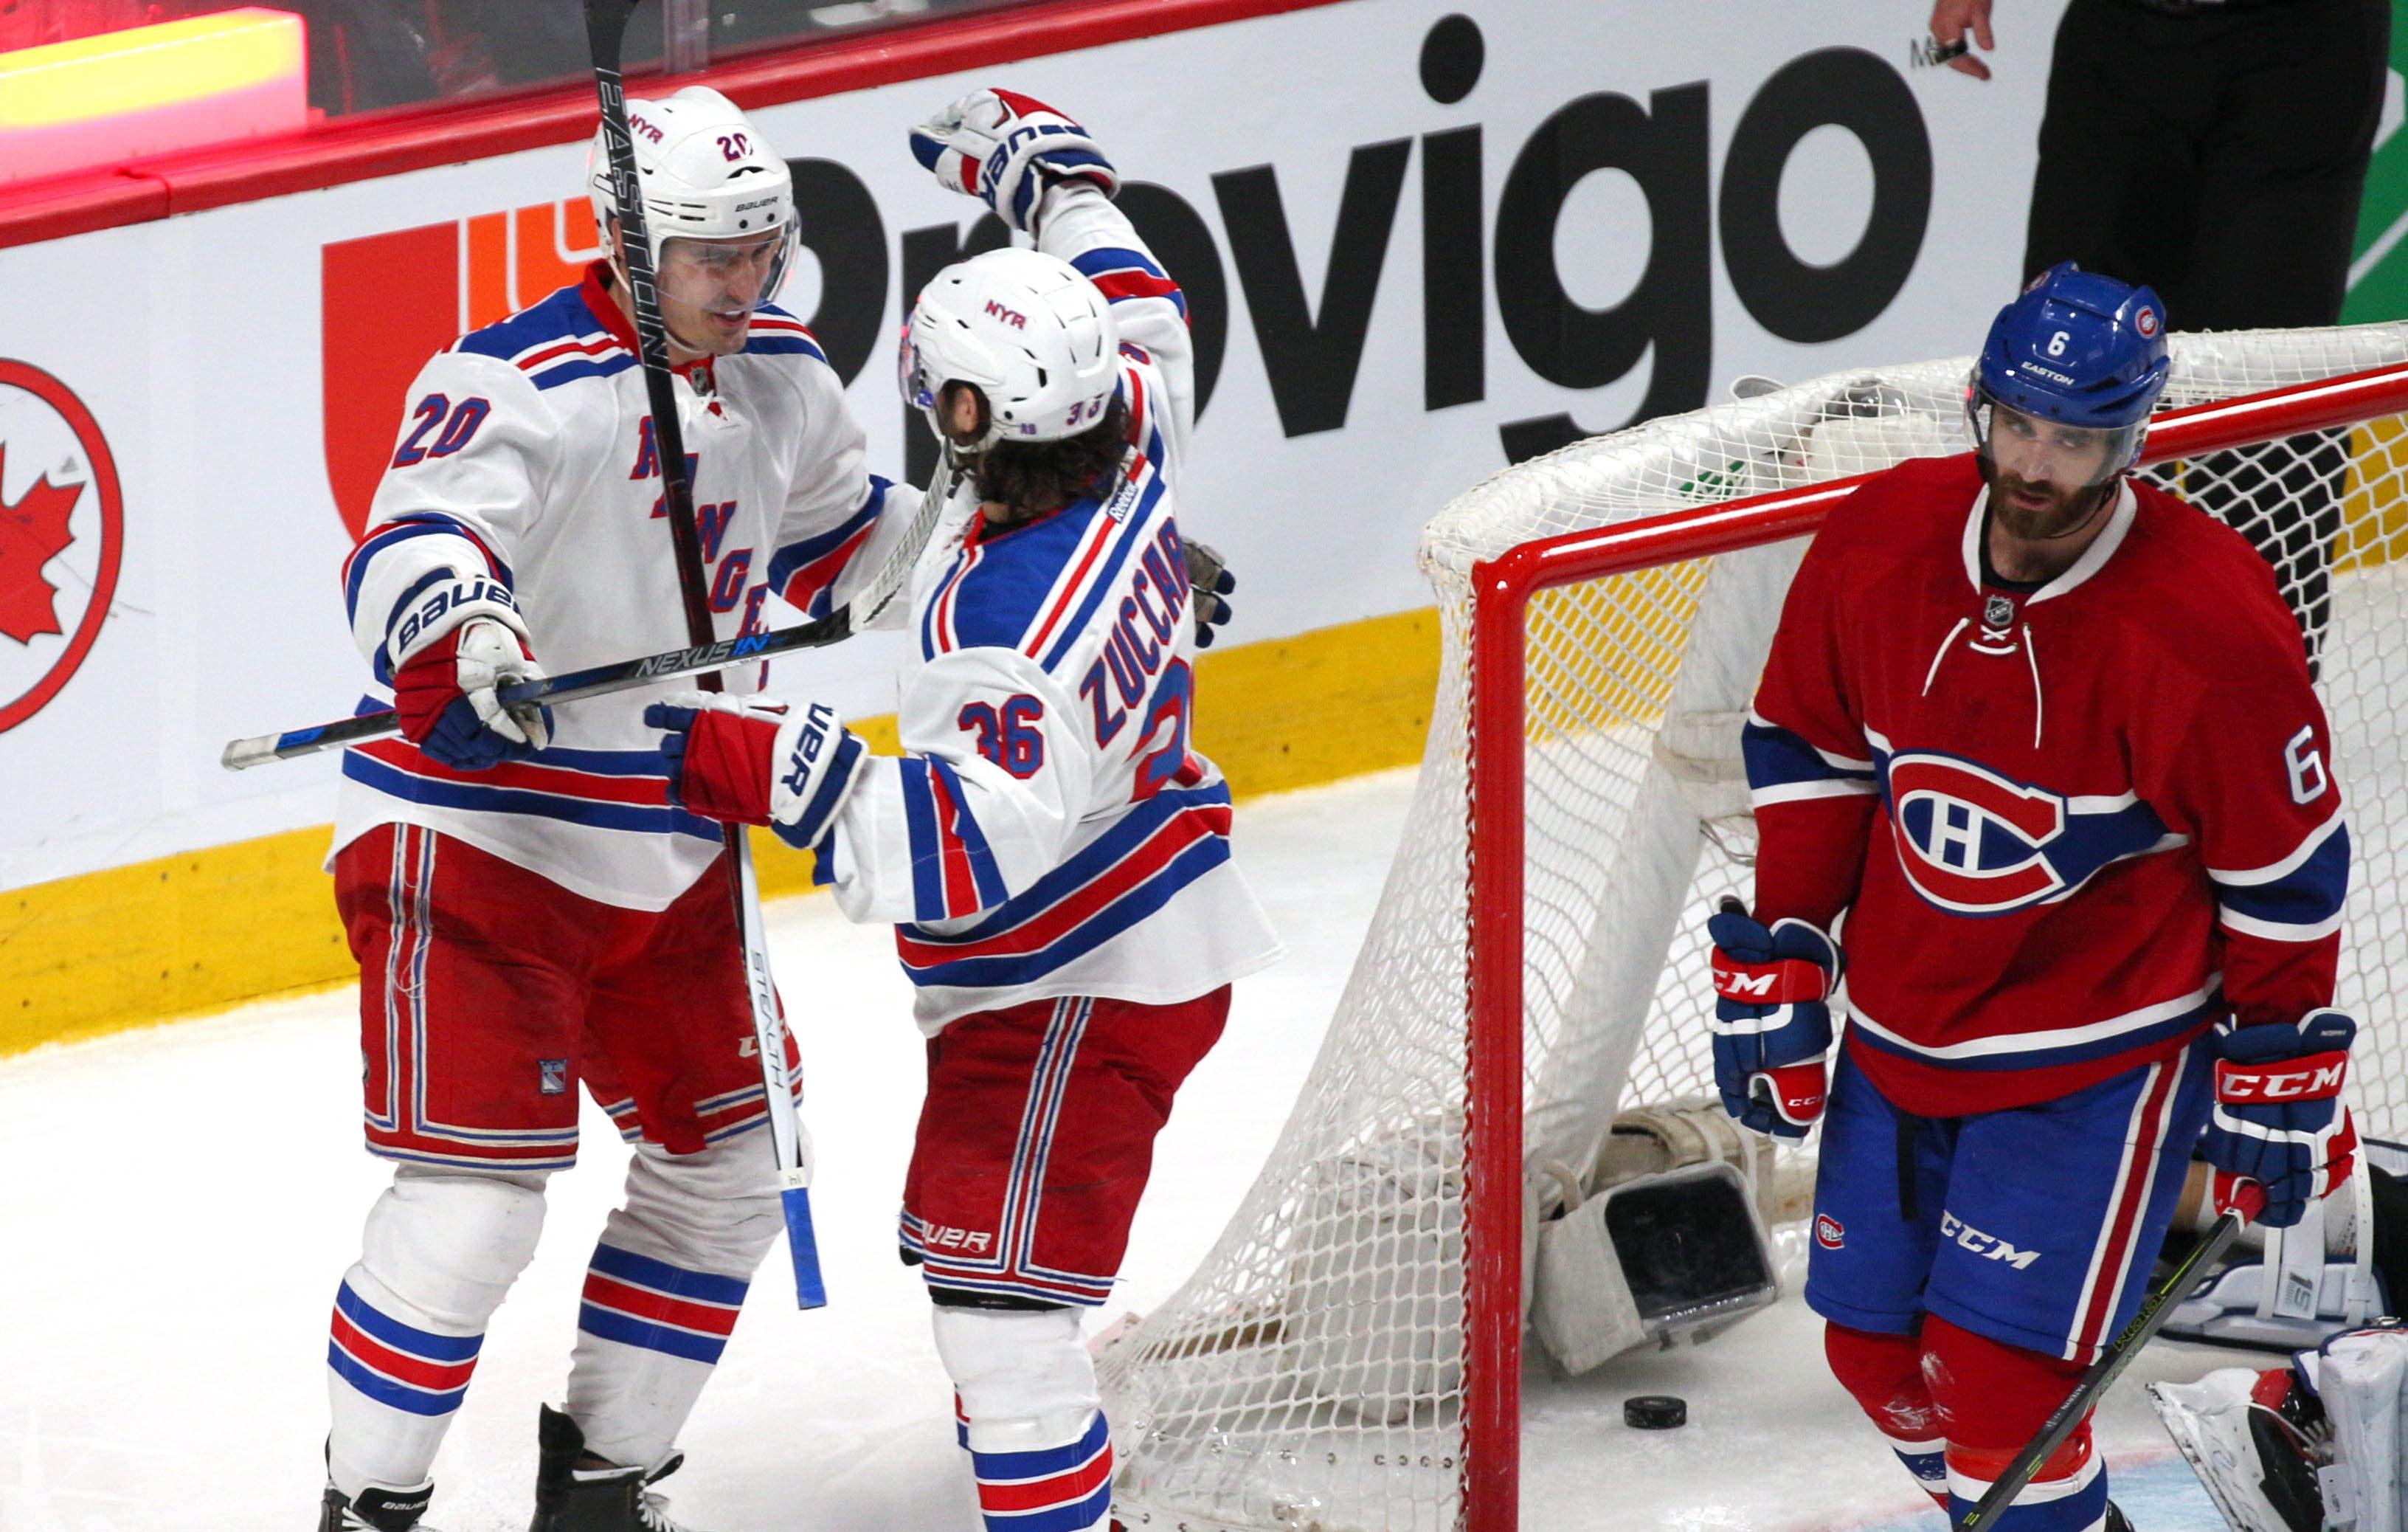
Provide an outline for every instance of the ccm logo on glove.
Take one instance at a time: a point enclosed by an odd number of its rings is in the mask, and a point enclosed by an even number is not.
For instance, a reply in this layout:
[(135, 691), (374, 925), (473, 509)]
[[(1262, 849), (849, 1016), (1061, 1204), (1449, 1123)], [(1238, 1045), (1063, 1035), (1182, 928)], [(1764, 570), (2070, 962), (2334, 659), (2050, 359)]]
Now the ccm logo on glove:
[(2329, 1054), (2300, 1061), (2289, 1070), (2240, 1070), (2223, 1062), (2218, 1063), (2218, 1099), (2228, 1103), (2325, 1099), (2338, 1095), (2345, 1080), (2347, 1062), (2346, 1054)]

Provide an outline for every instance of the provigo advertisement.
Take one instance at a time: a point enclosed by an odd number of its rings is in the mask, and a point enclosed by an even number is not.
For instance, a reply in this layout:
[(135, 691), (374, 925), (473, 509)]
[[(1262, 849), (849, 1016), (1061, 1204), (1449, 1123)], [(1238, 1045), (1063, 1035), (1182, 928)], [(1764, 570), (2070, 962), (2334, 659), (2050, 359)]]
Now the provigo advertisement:
[[(894, 340), (911, 295), (942, 264), (1007, 240), (1003, 225), (922, 172), (905, 147), (908, 126), (969, 88), (1005, 83), (1085, 122), (1127, 181), (1120, 201), (1186, 293), (1198, 356), (1200, 423), (1179, 508), (1182, 530), (1225, 551), (1240, 579), (1233, 644), (1282, 639), (1430, 603), (1412, 557), (1419, 526), (1449, 498), (1505, 466), (1587, 434), (1706, 403), (1743, 373), (1792, 380), (1853, 365), (1966, 354), (2015, 283), (2055, 5), (2017, 12), (1986, 83), (1908, 65), (1911, 14), (1876, 7), (1356, 0), (755, 109), (755, 123), (794, 167), (804, 250), (781, 302), (810, 324), (846, 383), (879, 470), (925, 481), (933, 450), (895, 394)], [(431, 351), (566, 283), (595, 253), (581, 140), (0, 251), (0, 887), (17, 888), (330, 821), (335, 763), (325, 757), (232, 775), (216, 764), (225, 740), (344, 715), (363, 692), (336, 574), (404, 426), (411, 376)], [(899, 637), (877, 635), (777, 664), (773, 685), (861, 716), (892, 713), (908, 653)]]

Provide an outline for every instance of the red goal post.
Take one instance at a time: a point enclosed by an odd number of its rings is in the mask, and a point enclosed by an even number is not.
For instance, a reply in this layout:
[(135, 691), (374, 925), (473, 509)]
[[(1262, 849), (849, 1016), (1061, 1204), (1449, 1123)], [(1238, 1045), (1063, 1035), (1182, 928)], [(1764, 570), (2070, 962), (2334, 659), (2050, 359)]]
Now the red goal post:
[[(1473, 566), (1469, 724), (1470, 738), (1469, 968), (1469, 1057), (1466, 1158), (1463, 1525), (1474, 1532), (1503, 1532), (1516, 1526), (1522, 1368), (1526, 649), (1530, 602), (1541, 591), (1805, 537), (1818, 528), (1832, 507), (1872, 474), (1862, 475), (1536, 540)], [(2140, 460), (2144, 468), (2316, 431), (2350, 426), (2408, 412), (2408, 364), (2392, 366), (2169, 412), (2152, 421)]]

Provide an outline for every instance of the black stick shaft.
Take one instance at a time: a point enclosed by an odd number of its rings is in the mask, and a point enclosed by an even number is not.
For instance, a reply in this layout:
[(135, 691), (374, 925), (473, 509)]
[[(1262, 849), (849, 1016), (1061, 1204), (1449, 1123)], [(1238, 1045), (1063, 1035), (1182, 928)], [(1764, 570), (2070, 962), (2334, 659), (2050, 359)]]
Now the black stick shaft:
[(1977, 1504), (1955, 1524), (1955, 1532), (1976, 1532), (1990, 1525), (2014, 1501), (2039, 1470), (2068, 1440), (2114, 1381), (2224, 1255), (2248, 1221), (2245, 1212), (2236, 1209), (2221, 1216), (2207, 1236), (2148, 1297), (2117, 1337), (2084, 1375), (2080, 1382)]
[[(666, 680), (767, 659), (782, 654), (835, 643), (851, 635), (850, 611), (842, 611), (784, 629), (669, 650), (528, 681), (509, 683), (497, 689), (499, 700), (507, 705), (538, 702), (556, 704)], [(221, 764), (230, 771), (398, 734), (401, 725), (393, 710), (381, 709), (296, 730), (231, 741), (224, 748)]]

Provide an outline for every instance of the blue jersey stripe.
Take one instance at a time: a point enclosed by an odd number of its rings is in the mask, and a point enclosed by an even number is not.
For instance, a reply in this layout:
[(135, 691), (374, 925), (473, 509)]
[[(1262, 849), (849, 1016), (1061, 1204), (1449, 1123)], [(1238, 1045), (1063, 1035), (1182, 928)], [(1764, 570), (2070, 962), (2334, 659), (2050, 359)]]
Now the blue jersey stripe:
[(898, 764), (912, 868), (914, 909), (920, 919), (941, 919), (947, 914), (942, 885), (941, 849), (926, 758), (906, 758)]
[(902, 928), (912, 939), (937, 945), (981, 943), (1008, 932), (1046, 911), (1119, 862), (1178, 817), (1190, 809), (1226, 806), (1232, 802), (1226, 782), (1217, 782), (1206, 787), (1165, 790), (1131, 808), (1111, 827), (972, 927), (954, 934), (936, 933), (913, 925)]
[(1117, 586), (1117, 575), (1132, 551), (1148, 541), (1144, 531), (1165, 495), (1166, 482), (1158, 473), (1153, 475), (1137, 506), (1116, 535), (1115, 543), (1100, 571), (1096, 574), (1084, 599), (1040, 663), (1049, 671), (1068, 653), (1085, 631), (1098, 606)]
[(719, 825), (677, 808), (596, 802), (529, 789), (496, 788), (415, 776), (354, 750), (344, 755), (343, 774), (368, 787), (404, 801), (465, 811), (527, 815), (595, 828), (639, 832), (685, 834), (714, 843), (723, 839)]
[(1742, 731), (1742, 752), (1749, 786), (1756, 789), (1803, 783), (1837, 780), (1872, 782), (1872, 770), (1835, 766), (1801, 736), (1785, 728), (1749, 721)]
[(914, 985), (921, 988), (1006, 988), (1034, 983), (1074, 960), (1093, 950), (1158, 911), (1188, 885), (1231, 859), (1227, 839), (1214, 836), (1186, 848), (1157, 873), (1045, 947), (1032, 953), (993, 958), (966, 958), (905, 972)]
[(2279, 878), (2256, 884), (2215, 883), (2219, 903), (2228, 909), (2252, 918), (2278, 925), (2312, 927), (2323, 924), (2341, 911), (2345, 897), (2350, 860), (2350, 843), (2345, 826), (2336, 824), (2325, 839), (2300, 865)]
[(609, 378), (639, 365), (637, 357), (623, 352), (600, 360), (579, 359), (549, 365), (540, 371), (528, 376), (538, 390), (549, 390), (584, 378)]

